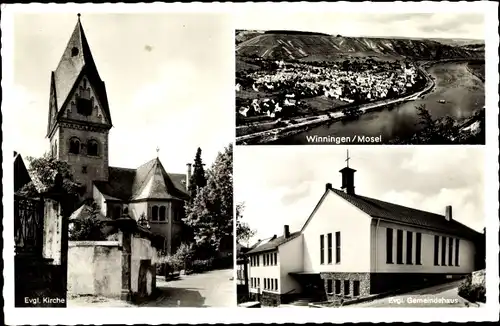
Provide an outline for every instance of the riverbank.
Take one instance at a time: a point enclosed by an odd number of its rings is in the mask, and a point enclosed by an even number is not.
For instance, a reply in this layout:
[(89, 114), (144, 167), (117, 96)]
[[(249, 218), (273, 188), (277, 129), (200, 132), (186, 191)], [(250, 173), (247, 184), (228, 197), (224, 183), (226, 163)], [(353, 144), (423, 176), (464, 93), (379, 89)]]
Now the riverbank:
[[(236, 137), (236, 144), (239, 145), (260, 144), (272, 142), (282, 138), (289, 137), (326, 123), (330, 123), (352, 119), (341, 112), (328, 112), (328, 113), (313, 117), (307, 117), (287, 120), (280, 122), (287, 124), (286, 126)], [(420, 65), (419, 68), (420, 72), (424, 75), (427, 80), (426, 84), (423, 89), (416, 92), (397, 99), (384, 100), (363, 104), (358, 107), (362, 114), (373, 111), (382, 109), (390, 105), (394, 105), (415, 99), (431, 91), (435, 86), (434, 80), (430, 76)]]
[[(333, 123), (350, 119), (340, 112), (328, 112), (317, 116), (300, 118), (286, 121), (280, 121), (281, 124), (286, 124), (270, 130), (265, 130), (245, 135), (237, 135), (236, 144), (263, 144), (277, 141), (302, 133), (319, 126)], [(434, 78), (428, 70), (432, 67), (439, 64), (470, 62), (485, 62), (481, 60), (459, 59), (448, 59), (437, 61), (420, 61), (418, 68), (420, 72), (426, 79), (426, 84), (423, 89), (396, 99), (378, 101), (364, 104), (358, 107), (362, 114), (374, 111), (381, 111), (385, 109), (389, 106), (398, 106), (408, 102), (423, 98), (427, 94), (433, 92), (436, 86), (436, 82)], [(266, 127), (269, 129), (271, 125)]]

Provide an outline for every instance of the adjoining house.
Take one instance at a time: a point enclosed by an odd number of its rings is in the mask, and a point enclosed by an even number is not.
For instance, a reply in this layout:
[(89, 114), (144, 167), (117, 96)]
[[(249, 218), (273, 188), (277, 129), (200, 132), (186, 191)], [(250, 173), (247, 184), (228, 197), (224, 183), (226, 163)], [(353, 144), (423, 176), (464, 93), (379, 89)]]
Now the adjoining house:
[(306, 298), (313, 301), (344, 299), (367, 296), (420, 285), (426, 282), (443, 282), (450, 278), (460, 277), (482, 267), (484, 260), (484, 236), (453, 219), (451, 206), (442, 209), (446, 214), (440, 215), (355, 194), (354, 169), (345, 166), (340, 172), (342, 176), (342, 185), (340, 190), (327, 183), (324, 193), (300, 231), (292, 232), (285, 225), (283, 234), (260, 243), (247, 253), (249, 264), (248, 276), (252, 298), (261, 301), (263, 305), (275, 306), (297, 298)]

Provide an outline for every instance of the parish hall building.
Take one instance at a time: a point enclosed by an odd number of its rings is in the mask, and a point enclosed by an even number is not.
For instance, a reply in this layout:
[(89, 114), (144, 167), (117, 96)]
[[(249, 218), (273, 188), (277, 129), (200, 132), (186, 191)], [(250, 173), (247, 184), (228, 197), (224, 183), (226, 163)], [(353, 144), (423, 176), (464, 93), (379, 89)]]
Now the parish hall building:
[(475, 231), (453, 219), (451, 206), (443, 207), (443, 216), (362, 196), (355, 193), (354, 176), (355, 170), (347, 166), (341, 170), (342, 184), (340, 191), (327, 182), (324, 193), (302, 228), (296, 232), (291, 232), (286, 224), (283, 234), (261, 241), (247, 253), (248, 265), (248, 285), (251, 298), (269, 306), (301, 300), (312, 301), (343, 301), (424, 284), (444, 282), (450, 278), (460, 277), (484, 266), (484, 235)]

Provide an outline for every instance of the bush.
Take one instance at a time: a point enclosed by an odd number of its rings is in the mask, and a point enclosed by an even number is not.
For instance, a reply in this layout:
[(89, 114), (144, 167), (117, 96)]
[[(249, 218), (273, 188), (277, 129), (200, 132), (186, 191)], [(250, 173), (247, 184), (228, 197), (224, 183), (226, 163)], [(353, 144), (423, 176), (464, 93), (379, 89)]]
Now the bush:
[(163, 275), (166, 277), (179, 270), (182, 264), (182, 262), (177, 258), (179, 257), (175, 256), (167, 255), (168, 256), (163, 256), (159, 257), (157, 268), (157, 271), (158, 275)]
[(458, 290), (458, 294), (462, 297), (472, 302), (479, 302), (486, 303), (486, 290), (484, 282), (480, 284), (472, 284), (472, 278), (469, 274), (466, 279), (461, 283)]
[(106, 237), (103, 231), (103, 227), (105, 226), (105, 223), (99, 219), (100, 210), (98, 205), (95, 203), (91, 203), (89, 207), (84, 208), (86, 211), (82, 218), (69, 221), (69, 241), (99, 241), (106, 240)]
[(201, 260), (194, 260), (191, 265), (191, 269), (193, 273), (201, 273), (212, 269), (213, 263), (213, 258), (209, 258), (211, 259)]
[(225, 257), (215, 258), (212, 263), (212, 268), (215, 269), (220, 269), (233, 268), (234, 266), (234, 261), (233, 256), (232, 254)]

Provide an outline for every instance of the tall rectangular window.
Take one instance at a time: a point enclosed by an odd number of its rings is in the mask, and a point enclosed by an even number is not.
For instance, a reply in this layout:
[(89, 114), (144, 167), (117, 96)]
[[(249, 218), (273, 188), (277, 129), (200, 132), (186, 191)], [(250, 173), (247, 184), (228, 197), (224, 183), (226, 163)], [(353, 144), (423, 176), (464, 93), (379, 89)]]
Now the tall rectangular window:
[(353, 282), (353, 296), (359, 296), (360, 294), (360, 281), (356, 280), (354, 281)]
[(332, 233), (328, 233), (327, 237), (328, 251), (328, 264), (331, 264), (332, 262)]
[(416, 258), (416, 263), (417, 265), (421, 265), (421, 257), (422, 235), (421, 233), (416, 233), (416, 255), (415, 260)]
[(413, 234), (411, 231), (407, 231), (406, 246), (406, 264), (412, 264), (413, 248)]
[(449, 238), (449, 243), (448, 260), (448, 264), (449, 266), (453, 266), (453, 238)]
[(434, 264), (435, 266), (439, 266), (439, 236), (435, 235), (434, 238)]
[(386, 261), (388, 264), (392, 264), (393, 262), (393, 229), (391, 228), (387, 228), (386, 231)]
[(446, 237), (443, 236), (442, 239), (441, 258), (441, 264), (442, 266), (446, 266)]
[(333, 281), (330, 279), (328, 279), (327, 282), (327, 293), (333, 293)]
[(396, 247), (397, 253), (396, 251), (396, 256), (397, 264), (403, 264), (403, 230), (397, 230), (397, 235), (396, 242), (397, 242)]
[(276, 266), (277, 264), (277, 252), (275, 252), (274, 255), (274, 262)]
[(460, 239), (456, 239), (455, 242), (455, 266), (459, 266), (459, 247)]
[(275, 279), (275, 290), (278, 291), (278, 279)]
[(260, 288), (260, 285), (261, 281), (260, 283), (260, 278), (257, 278), (257, 287)]
[(320, 235), (320, 264), (324, 264), (324, 235)]
[(339, 231), (335, 233), (336, 241), (336, 263), (340, 263), (341, 261), (341, 238), (340, 231)]
[(344, 295), (349, 295), (350, 293), (350, 281), (348, 280), (344, 280)]
[(341, 292), (341, 284), (340, 280), (335, 280), (335, 294), (340, 294)]

